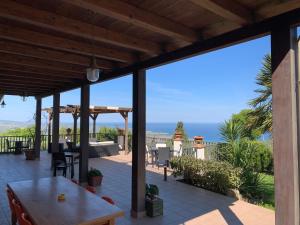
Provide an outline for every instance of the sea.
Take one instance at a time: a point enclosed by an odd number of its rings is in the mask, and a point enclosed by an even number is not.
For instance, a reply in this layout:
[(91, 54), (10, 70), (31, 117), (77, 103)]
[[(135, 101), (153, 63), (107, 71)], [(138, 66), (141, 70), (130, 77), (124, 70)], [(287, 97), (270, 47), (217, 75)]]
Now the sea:
[[(189, 138), (193, 138), (195, 136), (203, 136), (205, 141), (213, 142), (217, 142), (222, 141), (222, 139), (220, 135), (219, 128), (221, 125), (221, 123), (184, 123), (184, 127), (185, 131)], [(175, 131), (176, 125), (178, 123), (147, 123), (146, 126), (146, 130), (149, 134), (150, 133), (165, 135), (173, 135)], [(108, 127), (116, 128), (117, 127), (122, 128), (124, 127), (124, 123), (97, 123), (97, 130), (101, 127), (105, 126)], [(132, 126), (133, 125), (129, 123), (130, 130)]]

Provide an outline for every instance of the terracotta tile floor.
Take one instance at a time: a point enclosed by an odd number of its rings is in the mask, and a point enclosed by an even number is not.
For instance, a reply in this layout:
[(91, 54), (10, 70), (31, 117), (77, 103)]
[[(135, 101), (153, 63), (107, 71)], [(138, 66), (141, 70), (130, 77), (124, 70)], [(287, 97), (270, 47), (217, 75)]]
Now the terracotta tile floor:
[[(273, 211), (241, 201), (235, 201), (234, 199), (175, 181), (173, 177), (169, 175), (167, 182), (163, 181), (162, 169), (152, 168), (152, 165), (147, 166), (147, 182), (157, 184), (160, 190), (160, 195), (164, 201), (164, 215), (160, 217), (152, 218), (147, 217), (139, 219), (134, 219), (130, 217), (131, 182), (131, 156), (120, 155), (98, 159), (89, 159), (90, 166), (98, 168), (104, 173), (103, 185), (97, 189), (97, 194), (111, 196), (119, 207), (125, 211), (125, 217), (117, 220), (117, 225), (149, 225), (177, 225), (181, 224), (188, 225), (243, 225), (274, 225), (275, 216)], [(30, 179), (34, 177), (47, 177), (51, 176), (49, 156), (46, 152), (42, 152), (40, 161), (26, 161), (23, 155), (0, 155), (0, 187), (2, 190), (0, 193), (0, 225), (6, 225), (10, 224), (8, 204), (4, 190), (7, 182)]]

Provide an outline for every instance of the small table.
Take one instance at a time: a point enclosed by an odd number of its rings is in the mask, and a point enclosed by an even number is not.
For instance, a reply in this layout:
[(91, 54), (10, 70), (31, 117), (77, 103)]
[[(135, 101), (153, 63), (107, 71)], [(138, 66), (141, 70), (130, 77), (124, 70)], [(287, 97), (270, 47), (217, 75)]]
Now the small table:
[[(53, 225), (57, 224), (78, 225), (101, 225), (105, 224), (114, 225), (117, 217), (124, 216), (124, 212), (117, 207), (106, 202), (98, 196), (87, 191), (82, 187), (73, 183), (69, 180), (63, 177), (54, 177), (52, 178), (46, 178), (8, 183), (8, 187), (12, 190), (17, 199), (23, 207), (25, 212), (28, 214), (34, 225)], [(57, 196), (63, 193), (65, 194), (65, 201), (58, 201)]]

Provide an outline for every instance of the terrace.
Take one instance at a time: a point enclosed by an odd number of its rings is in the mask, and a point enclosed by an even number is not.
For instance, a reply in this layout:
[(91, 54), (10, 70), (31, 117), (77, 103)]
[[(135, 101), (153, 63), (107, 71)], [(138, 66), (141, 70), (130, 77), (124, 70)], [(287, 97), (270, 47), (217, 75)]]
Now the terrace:
[[(145, 182), (156, 174), (146, 169), (145, 157), (146, 149), (146, 70), (189, 57), (202, 54), (263, 36), (271, 35), (273, 82), (272, 94), (273, 100), (273, 138), (276, 202), (275, 221), (277, 225), (299, 225), (299, 219), (299, 111), (299, 80), (297, 27), (300, 23), (300, 2), (292, 0), (286, 1), (211, 0), (203, 1), (196, 0), (182, 1), (178, 0), (148, 1), (100, 1), (90, 0), (22, 1), (1, 0), (0, 8), (0, 98), (4, 95), (35, 96), (36, 102), (34, 149), (36, 161), (26, 162), (16, 156), (1, 155), (1, 166), (6, 165), (1, 172), (1, 186), (7, 182), (25, 178), (32, 179), (36, 176), (50, 176), (49, 163), (45, 154), (41, 152), (41, 115), (43, 98), (53, 95), (52, 127), (52, 153), (59, 153), (60, 93), (78, 88), (81, 90), (80, 107), (79, 167), (75, 171), (81, 184), (86, 183), (89, 165), (93, 165), (93, 161), (88, 158), (89, 150), (90, 86), (128, 75), (133, 76), (132, 135), (132, 166), (109, 159), (97, 159), (103, 163), (108, 162), (113, 163), (111, 177), (119, 176), (121, 165), (129, 169), (124, 169), (129, 177), (131, 171), (131, 183), (126, 186), (121, 203), (127, 204), (124, 208), (129, 223), (146, 224), (158, 220), (164, 220), (168, 215), (152, 220), (144, 218), (145, 212)], [(263, 221), (256, 216), (254, 206), (239, 202), (233, 204), (230, 199), (201, 190), (194, 190), (200, 196), (204, 195), (208, 197), (196, 207), (201, 211), (180, 210), (183, 218), (179, 218), (176, 223), (187, 223), (197, 217), (201, 218), (196, 224), (214, 224), (212, 218), (220, 218), (220, 224), (248, 224), (247, 220)], [(167, 192), (177, 191), (175, 196), (185, 196), (181, 193), (189, 193), (191, 188), (170, 180), (172, 187), (167, 182), (165, 196), (173, 204)], [(115, 190), (117, 201), (121, 194), (116, 192), (122, 185), (107, 178), (107, 188), (102, 191)], [(178, 207), (187, 207), (192, 202), (182, 205), (180, 197)], [(243, 217), (246, 210), (251, 218)], [(129, 210), (132, 217), (139, 219), (135, 220), (129, 219)], [(4, 209), (5, 219), (9, 212)], [(16, 167), (7, 166), (8, 161)], [(217, 196), (210, 201), (210, 195)], [(175, 224), (169, 220), (165, 224)]]
[[(153, 218), (146, 217), (138, 219), (131, 218), (130, 213), (130, 206), (131, 172), (132, 168), (131, 155), (122, 155), (91, 159), (89, 161), (89, 165), (99, 169), (103, 172), (104, 178), (102, 186), (97, 188), (97, 195), (102, 196), (102, 195), (113, 196), (116, 205), (125, 211), (125, 217), (117, 219), (116, 224), (119, 225), (142, 224), (150, 224), (165, 225), (178, 224), (192, 225), (196, 224), (241, 225), (256, 225), (258, 220), (260, 225), (271, 225), (275, 224), (275, 216), (274, 211), (228, 197), (178, 182), (168, 172), (168, 181), (163, 181), (163, 169), (158, 170), (157, 168), (150, 165), (146, 166), (146, 181), (158, 185), (160, 189), (160, 195), (164, 200), (164, 216)], [(52, 175), (50, 167), (51, 154), (42, 151), (40, 161), (26, 161), (23, 155), (2, 155), (0, 158), (0, 188), (3, 190), (8, 182), (14, 181), (35, 179), (42, 177), (48, 177)], [(0, 214), (0, 221), (1, 225), (10, 225), (10, 219), (9, 208), (4, 191), (2, 192), (0, 203), (1, 207)], [(74, 177), (79, 177), (77, 172)], [(77, 167), (75, 171), (79, 171)]]

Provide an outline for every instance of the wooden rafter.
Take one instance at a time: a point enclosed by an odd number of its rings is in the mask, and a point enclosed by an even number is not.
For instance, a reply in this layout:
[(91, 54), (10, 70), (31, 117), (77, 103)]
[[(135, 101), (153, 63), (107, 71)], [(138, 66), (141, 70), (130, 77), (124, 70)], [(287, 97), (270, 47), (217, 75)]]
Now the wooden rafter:
[(31, 66), (19, 65), (7, 63), (4, 63), (0, 62), (0, 69), (13, 71), (30, 73), (31, 74), (38, 74), (42, 76), (46, 76), (50, 75), (51, 76), (55, 75), (60, 77), (79, 78), (83, 79), (85, 76), (84, 72), (81, 76), (81, 74), (72, 73), (63, 71), (56, 70), (55, 68), (51, 69), (45, 69)]
[(266, 18), (278, 15), (300, 7), (300, 1), (298, 0), (290, 0), (288, 1), (283, 1), (279, 3), (269, 3), (269, 2), (262, 6), (258, 9), (255, 12), (255, 14), (262, 18)]
[[(0, 39), (0, 52), (16, 54), (17, 55), (27, 56), (54, 61), (57, 62), (63, 62), (72, 64), (76, 65), (80, 65), (88, 67), (91, 63), (91, 58), (89, 57), (77, 54), (49, 49), (41, 47), (26, 44)], [(97, 58), (96, 60), (99, 67), (99, 68), (106, 69), (111, 69), (115, 66), (112, 62), (105, 60)]]
[(237, 2), (233, 0), (190, 0), (195, 4), (200, 6), (226, 19), (227, 20), (234, 22), (240, 25), (248, 24), (249, 23), (253, 22), (253, 19), (252, 12), (244, 6)]
[(128, 48), (152, 54), (157, 54), (161, 52), (161, 48), (158, 44), (126, 35), (112, 31), (108, 29), (104, 28), (65, 17), (49, 12), (42, 10), (37, 9), (21, 4), (12, 1), (6, 0), (0, 0), (0, 16), (10, 19), (23, 22), (44, 28), (48, 28), (53, 30), (86, 38), (112, 44), (119, 46)]
[(118, 0), (111, 1), (109, 0), (97, 1), (99, 0), (62, 0), (65, 2), (90, 10), (95, 13), (103, 15), (135, 25), (151, 31), (159, 33), (170, 37), (175, 38), (191, 43), (197, 41), (199, 37), (198, 33), (191, 29), (175, 22), (137, 7)]
[(81, 65), (76, 65), (65, 63), (50, 61), (43, 59), (36, 58), (32, 57), (29, 57), (5, 53), (0, 53), (0, 62), (8, 63), (13, 64), (20, 65), (29, 66), (46, 69), (53, 69), (53, 68), (58, 71), (64, 71), (69, 72), (75, 74), (80, 74), (82, 75), (85, 71), (86, 67), (80, 66)]
[[(25, 85), (29, 87), (42, 87), (46, 88), (53, 87), (60, 87), (68, 85), (72, 84), (70, 83), (72, 82), (68, 83), (62, 82), (57, 83), (59, 82), (54, 83), (56, 82), (49, 83), (51, 82), (43, 82), (39, 80), (31, 79), (23, 80), (25, 79), (14, 79), (14, 83), (12, 84), (21, 85)], [(0, 79), (0, 82), (4, 82), (9, 83), (11, 82), (11, 78), (10, 77), (6, 77), (2, 76)]]
[(98, 45), (94, 45), (91, 43), (85, 43), (73, 40), (51, 35), (37, 32), (22, 28), (0, 24), (0, 37), (8, 40), (17, 41), (33, 45), (70, 52), (75, 53), (91, 56), (95, 55), (96, 57), (127, 63), (132, 62), (136, 60), (136, 57), (130, 53), (122, 51), (118, 51), (114, 49), (105, 47)]
[(43, 81), (62, 82), (70, 82), (70, 81), (74, 82), (78, 82), (82, 81), (82, 79), (58, 76), (54, 75), (49, 75), (45, 76), (44, 74), (30, 73), (25, 72), (23, 71), (19, 71), (5, 70), (0, 67), (0, 75), (3, 76), (11, 77), (11, 79), (20, 78), (29, 79), (31, 79), (29, 78)]

